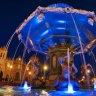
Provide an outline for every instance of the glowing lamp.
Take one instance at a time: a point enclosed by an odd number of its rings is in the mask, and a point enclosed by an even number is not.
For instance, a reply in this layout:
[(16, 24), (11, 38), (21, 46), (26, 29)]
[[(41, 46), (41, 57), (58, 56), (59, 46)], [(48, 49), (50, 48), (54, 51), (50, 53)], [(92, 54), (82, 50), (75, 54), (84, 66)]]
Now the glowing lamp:
[(10, 69), (14, 68), (12, 67), (14, 66), (10, 65)]
[(88, 74), (91, 72), (88, 68), (87, 71)]
[(19, 61), (21, 61), (21, 58), (19, 58)]
[(30, 72), (27, 74), (31, 75), (33, 73)]
[(47, 70), (48, 68), (45, 64), (44, 66), (44, 70)]

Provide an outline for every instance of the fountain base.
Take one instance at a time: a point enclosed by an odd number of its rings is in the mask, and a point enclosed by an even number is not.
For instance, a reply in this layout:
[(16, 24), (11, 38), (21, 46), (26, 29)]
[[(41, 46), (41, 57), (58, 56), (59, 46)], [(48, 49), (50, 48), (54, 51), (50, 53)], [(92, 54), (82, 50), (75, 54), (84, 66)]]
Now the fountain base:
[[(58, 85), (55, 85), (56, 90), (61, 91), (67, 91), (68, 89), (68, 81), (61, 81), (63, 82), (56, 84)], [(71, 80), (70, 83), (72, 84), (73, 88), (74, 91), (78, 91), (80, 87), (80, 85), (78, 84), (79, 83), (73, 80)], [(56, 81), (56, 83), (57, 83), (57, 82)]]

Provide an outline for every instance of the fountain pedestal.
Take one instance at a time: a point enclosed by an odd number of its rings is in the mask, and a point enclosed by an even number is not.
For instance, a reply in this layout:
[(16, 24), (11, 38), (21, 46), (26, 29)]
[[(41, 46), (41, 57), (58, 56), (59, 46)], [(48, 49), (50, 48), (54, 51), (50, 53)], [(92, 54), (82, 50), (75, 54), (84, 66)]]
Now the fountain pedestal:
[[(70, 90), (73, 89), (75, 91), (79, 90), (80, 86), (77, 81), (77, 82), (73, 80), (70, 81), (70, 84), (71, 86), (69, 86), (69, 84), (68, 81), (64, 80), (63, 81), (57, 83), (57, 86), (56, 85), (54, 85), (56, 87), (57, 90), (64, 91), (64, 90), (67, 91), (69, 88)], [(68, 87), (70, 87), (68, 88)], [(70, 88), (71, 88), (71, 89)]]

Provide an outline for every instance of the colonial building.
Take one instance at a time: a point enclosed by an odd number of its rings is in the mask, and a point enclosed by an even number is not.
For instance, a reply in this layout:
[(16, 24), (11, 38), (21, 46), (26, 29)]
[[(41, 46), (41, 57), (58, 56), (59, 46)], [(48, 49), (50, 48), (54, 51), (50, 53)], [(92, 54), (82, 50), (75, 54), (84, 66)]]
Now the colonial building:
[(28, 65), (26, 62), (22, 62), (22, 61), (21, 57), (19, 57), (15, 59), (13, 58), (14, 59), (10, 58), (12, 59), (8, 58), (7, 57), (7, 49), (5, 47), (1, 47), (3, 48), (0, 48), (0, 69), (3, 73), (3, 80), (6, 81), (11, 81), (11, 80), (17, 83), (19, 83), (23, 80), (25, 80), (29, 82), (33, 81), (32, 80), (33, 77), (34, 79), (34, 74), (36, 71), (35, 67), (30, 63)]

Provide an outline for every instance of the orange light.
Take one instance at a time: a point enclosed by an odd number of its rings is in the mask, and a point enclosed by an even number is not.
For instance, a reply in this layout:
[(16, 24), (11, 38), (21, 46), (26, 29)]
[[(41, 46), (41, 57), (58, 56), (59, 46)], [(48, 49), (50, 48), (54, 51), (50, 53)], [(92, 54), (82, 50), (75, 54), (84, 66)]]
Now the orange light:
[(30, 72), (27, 74), (31, 75), (33, 73)]
[(14, 66), (10, 65), (10, 69), (14, 68), (12, 67)]
[(43, 70), (45, 70), (49, 69), (48, 68), (45, 64), (43, 68), (45, 69)]
[(85, 76), (81, 77), (84, 79), (85, 79)]
[(19, 58), (19, 61), (21, 61), (21, 58)]
[(43, 79), (44, 79), (43, 75), (42, 78)]
[(27, 66), (26, 70), (28, 71), (29, 69)]
[(91, 72), (88, 68), (87, 71), (87, 73), (90, 73)]

